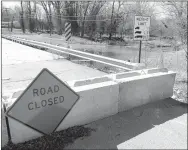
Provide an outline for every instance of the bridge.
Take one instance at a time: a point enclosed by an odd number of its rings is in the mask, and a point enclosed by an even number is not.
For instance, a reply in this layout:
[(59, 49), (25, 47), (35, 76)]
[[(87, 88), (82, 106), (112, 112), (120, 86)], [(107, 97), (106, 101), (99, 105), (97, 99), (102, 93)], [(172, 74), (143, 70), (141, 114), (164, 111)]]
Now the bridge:
[[(74, 126), (90, 124), (92, 122), (100, 122), (100, 119), (104, 119), (108, 117), (113, 117), (123, 113), (126, 117), (126, 114), (138, 109), (137, 108), (143, 107), (142, 110), (144, 112), (146, 106), (150, 104), (157, 103), (164, 104), (163, 102), (170, 104), (174, 100), (169, 99), (173, 94), (173, 89), (176, 73), (165, 68), (152, 68), (146, 69), (143, 64), (140, 64), (123, 61), (88, 53), (49, 44), (25, 39), (13, 36), (7, 36), (3, 35), (3, 55), (7, 56), (7, 64), (3, 64), (3, 95), (5, 99), (4, 101), (7, 105), (8, 109), (33, 79), (41, 69), (46, 67), (50, 70), (76, 92), (80, 95), (80, 99), (64, 120), (58, 127), (56, 131), (60, 131)], [(66, 60), (65, 59), (53, 60), (53, 57), (57, 57), (57, 55), (63, 56), (66, 54), (71, 55), (115, 67), (125, 70), (123, 71), (125, 72), (109, 74), (84, 66), (79, 65)], [(9, 119), (10, 130), (13, 143), (18, 143), (41, 137), (42, 134), (10, 118)], [(137, 141), (132, 143), (137, 143), (143, 137), (138, 137)], [(13, 67), (9, 61), (9, 60), (14, 61)], [(119, 145), (119, 148), (124, 148), (127, 146)], [(170, 131), (175, 132), (173, 129), (168, 126)], [(7, 139), (6, 135), (3, 134), (3, 139)], [(6, 132), (6, 127), (4, 127), (2, 131)], [(96, 135), (99, 139), (99, 130)], [(164, 129), (163, 133), (168, 133)], [(127, 130), (127, 135), (131, 135), (130, 134)], [(138, 131), (136, 135), (140, 135)], [(12, 57), (8, 58), (10, 54)], [(33, 57), (34, 60), (29, 59)], [(183, 113), (184, 109), (180, 111)]]

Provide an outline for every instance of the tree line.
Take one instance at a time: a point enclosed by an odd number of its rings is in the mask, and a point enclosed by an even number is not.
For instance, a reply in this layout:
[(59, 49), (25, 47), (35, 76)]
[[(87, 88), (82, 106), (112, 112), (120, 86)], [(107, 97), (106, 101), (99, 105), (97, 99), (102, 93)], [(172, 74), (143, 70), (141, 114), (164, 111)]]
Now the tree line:
[(8, 12), (5, 8), (2, 8), (2, 21), (6, 21), (7, 17), (9, 22), (11, 22), (11, 27), (15, 26), (14, 25), (13, 21), (18, 21), (23, 33), (25, 33), (27, 29), (30, 33), (37, 32), (47, 32), (50, 34), (56, 33), (62, 35), (64, 31), (65, 22), (71, 22), (72, 34), (76, 36), (85, 37), (92, 39), (97, 37), (100, 38), (104, 36), (108, 37), (110, 39), (117, 36), (122, 37), (126, 35), (133, 35), (134, 17), (136, 15), (151, 16), (150, 36), (156, 36), (160, 35), (180, 38), (182, 42), (186, 43), (187, 37), (187, 2), (182, 2), (170, 1), (160, 3), (161, 6), (165, 11), (167, 17), (159, 20), (156, 16), (157, 16), (156, 10), (154, 8), (155, 3), (151, 4), (150, 2), (140, 1), (135, 2), (125, 1), (113, 1), (38, 1), (20, 1), (20, 5), (15, 7), (14, 10)]

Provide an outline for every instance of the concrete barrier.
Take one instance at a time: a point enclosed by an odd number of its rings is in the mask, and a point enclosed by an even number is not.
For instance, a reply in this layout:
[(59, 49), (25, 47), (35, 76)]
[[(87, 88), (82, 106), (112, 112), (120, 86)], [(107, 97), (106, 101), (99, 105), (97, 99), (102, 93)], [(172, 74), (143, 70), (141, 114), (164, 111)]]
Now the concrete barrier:
[(149, 74), (161, 72), (168, 72), (168, 69), (166, 68), (155, 68), (151, 69), (148, 69), (147, 72)]
[[(80, 98), (69, 113), (64, 120), (59, 126), (56, 131), (58, 131), (77, 125), (83, 125), (102, 118), (116, 114), (118, 111), (118, 103), (119, 87), (117, 83), (112, 81), (109, 81), (105, 82), (86, 85), (85, 86), (71, 87), (74, 90), (80, 95)], [(18, 143), (30, 140), (42, 136), (40, 133), (18, 122), (13, 119), (9, 118), (9, 122), (11, 131), (12, 141), (14, 143)]]
[(14, 102), (21, 94), (24, 90), (24, 88), (20, 88), (18, 89), (17, 89), (6, 91), (6, 93), (3, 93), (3, 96), (7, 97), (7, 99), (4, 99), (4, 102), (6, 106), (6, 108), (9, 108)]
[[(80, 95), (80, 98), (69, 113), (62, 122), (57, 129), (58, 131), (74, 126), (79, 125), (83, 125), (115, 114), (119, 112), (123, 111), (146, 104), (152, 102), (170, 97), (173, 95), (173, 89), (175, 78), (176, 73), (160, 68), (157, 71), (155, 67), (151, 69), (147, 69), (134, 71), (130, 72), (106, 75), (105, 76), (83, 80), (67, 82), (66, 84), (70, 86), (71, 84), (71, 88)], [(40, 133), (10, 118), (9, 119), (10, 129), (13, 143), (18, 143), (22, 142), (42, 136)], [(21, 91), (18, 90), (12, 94), (12, 98), (18, 97), (20, 95)]]
[(42, 134), (26, 126), (11, 118), (9, 118), (9, 124), (11, 136), (12, 142), (16, 144), (16, 143), (20, 143), (30, 140), (43, 136)]
[(75, 80), (74, 87), (86, 85), (91, 84), (99, 83), (108, 81), (113, 80), (106, 76), (103, 77), (91, 78), (86, 80), (82, 80), (76, 81)]
[(132, 108), (136, 107), (152, 102), (170, 97), (173, 95), (173, 88), (175, 80), (175, 77), (176, 73), (172, 72), (169, 71), (168, 73), (164, 73), (148, 74), (140, 76), (137, 76), (129, 78), (116, 79), (116, 82), (118, 82), (120, 91), (119, 92), (119, 103), (118, 110), (119, 112), (131, 109)]
[(119, 88), (118, 84), (112, 81), (108, 81), (108, 82), (99, 83), (88, 85), (76, 87), (72, 88), (80, 95), (80, 98), (76, 104), (59, 127), (57, 128), (57, 132), (58, 131), (77, 125), (83, 125), (97, 120), (105, 117), (113, 115), (117, 113), (118, 113), (118, 102)]
[(138, 76), (142, 74), (137, 71), (132, 71), (130, 72), (117, 74), (115, 77), (117, 79), (125, 78), (129, 77)]
[(5, 146), (8, 142), (7, 125), (6, 127), (5, 115), (4, 110), (2, 105), (1, 110), (1, 115), (2, 113), (1, 118), (1, 147)]

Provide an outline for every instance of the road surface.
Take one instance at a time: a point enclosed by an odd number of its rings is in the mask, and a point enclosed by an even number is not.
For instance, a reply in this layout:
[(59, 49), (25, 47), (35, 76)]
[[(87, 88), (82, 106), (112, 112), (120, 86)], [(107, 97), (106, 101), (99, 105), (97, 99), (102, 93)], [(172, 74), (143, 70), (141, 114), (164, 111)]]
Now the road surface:
[(95, 77), (107, 74), (105, 73), (97, 70), (81, 65), (73, 63), (59, 56), (40, 50), (19, 44), (5, 39), (2, 39), (2, 81), (3, 85), (2, 90), (3, 92), (9, 90), (17, 89), (22, 88), (26, 88), (28, 84), (32, 81), (43, 68), (47, 68), (63, 81), (67, 81), (83, 79)]
[(122, 112), (113, 116), (94, 122), (85, 126), (89, 128), (94, 129), (90, 136), (86, 137), (80, 138), (73, 143), (66, 147), (65, 149), (187, 149), (187, 105), (174, 100), (170, 98), (164, 100), (138, 107), (131, 110)]

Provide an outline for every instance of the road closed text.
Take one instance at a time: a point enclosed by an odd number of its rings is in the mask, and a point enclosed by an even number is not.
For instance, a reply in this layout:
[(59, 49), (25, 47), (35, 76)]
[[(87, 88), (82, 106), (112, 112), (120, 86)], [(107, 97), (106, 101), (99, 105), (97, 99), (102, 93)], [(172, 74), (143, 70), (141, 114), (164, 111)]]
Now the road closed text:
[(38, 97), (39, 95), (41, 99), (43, 97), (41, 96), (48, 95), (49, 97), (49, 98), (38, 101), (33, 102), (29, 102), (28, 104), (28, 108), (29, 110), (33, 110), (49, 106), (56, 104), (63, 103), (64, 99), (64, 96), (53, 96), (55, 97), (51, 96), (56, 94), (55, 93), (59, 92), (59, 86), (57, 85), (53, 85), (55, 86), (51, 86), (47, 88), (45, 88), (33, 89), (33, 97)]

